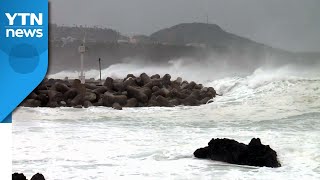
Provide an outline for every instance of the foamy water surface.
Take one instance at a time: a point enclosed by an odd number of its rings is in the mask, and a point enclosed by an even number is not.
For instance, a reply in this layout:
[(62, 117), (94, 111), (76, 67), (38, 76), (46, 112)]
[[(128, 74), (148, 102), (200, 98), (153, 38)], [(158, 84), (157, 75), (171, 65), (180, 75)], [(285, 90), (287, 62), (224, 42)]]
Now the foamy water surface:
[[(206, 85), (213, 87), (224, 96), (215, 98), (214, 103), (197, 107), (153, 108), (126, 108), (122, 111), (117, 111), (110, 108), (96, 107), (85, 109), (59, 108), (20, 108), (13, 114), (13, 171), (24, 172), (28, 177), (37, 172), (42, 172), (49, 180), (82, 179), (206, 179), (320, 179), (320, 127), (319, 123), (320, 115), (320, 76), (301, 72), (295, 73), (285, 67), (277, 70), (270, 71), (259, 69), (250, 75), (228, 77), (202, 82)], [(278, 154), (282, 167), (278, 168), (262, 168), (232, 165), (215, 161), (194, 159), (193, 153), (197, 148), (205, 146), (213, 138), (230, 138), (247, 143), (254, 137), (260, 137), (263, 144), (269, 144)]]

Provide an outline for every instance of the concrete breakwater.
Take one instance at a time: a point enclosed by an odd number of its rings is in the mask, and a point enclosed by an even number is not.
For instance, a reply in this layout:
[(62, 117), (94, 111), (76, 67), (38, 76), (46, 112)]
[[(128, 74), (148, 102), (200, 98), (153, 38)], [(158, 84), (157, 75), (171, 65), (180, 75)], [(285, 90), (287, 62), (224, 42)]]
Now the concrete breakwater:
[(32, 107), (73, 107), (78, 108), (94, 106), (100, 106), (111, 107), (120, 110), (124, 107), (150, 107), (154, 106), (167, 107), (172, 107), (181, 105), (186, 106), (197, 106), (208, 102), (217, 95), (213, 87), (205, 87), (192, 81), (191, 82), (183, 81), (180, 77), (175, 80), (171, 80), (171, 76), (167, 74), (162, 77), (158, 74), (150, 76), (143, 72), (139, 77), (129, 74), (123, 79), (113, 79), (108, 77), (101, 86), (90, 82), (83, 84), (81, 84), (79, 79), (73, 80), (45, 79), (19, 106)]

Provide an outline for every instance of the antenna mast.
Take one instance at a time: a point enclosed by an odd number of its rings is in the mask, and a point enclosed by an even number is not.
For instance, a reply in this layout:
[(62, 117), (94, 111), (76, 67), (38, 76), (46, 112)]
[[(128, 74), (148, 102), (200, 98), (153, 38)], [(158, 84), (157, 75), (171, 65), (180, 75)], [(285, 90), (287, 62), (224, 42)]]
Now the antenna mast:
[(100, 83), (102, 83), (101, 76), (101, 58), (99, 58), (99, 63), (100, 77)]
[(83, 44), (79, 46), (80, 60), (80, 73), (79, 78), (82, 84), (85, 84), (85, 80), (84, 67), (84, 53), (86, 52), (86, 48), (85, 44), (86, 40), (86, 32), (83, 40)]

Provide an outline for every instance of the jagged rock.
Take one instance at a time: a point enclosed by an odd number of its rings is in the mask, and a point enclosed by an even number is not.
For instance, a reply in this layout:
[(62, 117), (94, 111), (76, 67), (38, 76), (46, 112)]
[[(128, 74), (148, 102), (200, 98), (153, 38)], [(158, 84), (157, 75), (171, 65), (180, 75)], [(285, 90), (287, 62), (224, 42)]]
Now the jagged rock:
[(118, 110), (122, 110), (122, 106), (118, 103), (114, 103), (112, 106), (112, 108)]
[(152, 89), (152, 91), (153, 93), (159, 91), (161, 89), (157, 86), (153, 86)]
[(27, 107), (40, 107), (41, 105), (41, 101), (33, 99), (26, 99), (22, 104), (22, 106)]
[(36, 98), (37, 101), (38, 99), (41, 103), (41, 106), (44, 106), (48, 103), (49, 99), (47, 95), (43, 94), (39, 94)]
[(192, 90), (197, 84), (193, 81), (192, 81), (184, 87), (181, 89), (187, 89)]
[(140, 77), (136, 77), (138, 78), (135, 78), (135, 81), (137, 85), (141, 87), (142, 85), (143, 87), (143, 83), (141, 78)]
[(234, 164), (254, 166), (258, 166), (263, 167), (263, 166), (270, 167), (280, 167), (281, 165), (277, 158), (277, 153), (267, 145), (261, 144), (260, 138), (253, 138), (248, 145), (243, 144), (231, 139), (213, 139), (209, 142), (207, 147), (197, 149), (194, 153), (195, 157), (203, 159), (208, 159), (230, 163)]
[(77, 96), (73, 98), (71, 102), (71, 106), (73, 106), (82, 105), (84, 101), (84, 95), (82, 94), (78, 94)]
[(67, 99), (72, 99), (77, 96), (78, 92), (75, 88), (71, 88), (70, 90), (64, 93), (64, 98)]
[(96, 101), (97, 97), (98, 96), (94, 93), (90, 92), (86, 92), (85, 96), (84, 97), (84, 101), (88, 101), (92, 102)]
[(194, 87), (194, 89), (201, 90), (203, 87), (203, 85), (201, 84), (196, 84)]
[(156, 75), (152, 75), (151, 78), (152, 79), (160, 79), (160, 75), (158, 74), (154, 74)]
[(49, 102), (48, 103), (46, 106), (52, 108), (60, 107), (58, 103), (59, 102), (53, 101)]
[(156, 92), (153, 93), (153, 95), (157, 96), (161, 95), (159, 96), (167, 97), (170, 92), (169, 90), (165, 88), (162, 88)]
[(159, 87), (159, 88), (163, 87), (163, 83), (161, 79), (152, 79), (150, 82), (143, 86), (146, 87), (147, 87), (151, 89), (155, 86)]
[(167, 86), (171, 84), (171, 75), (167, 74), (165, 74), (162, 79), (164, 87), (165, 86)]
[(84, 107), (81, 105), (77, 105), (72, 107), (76, 108), (80, 109)]
[(31, 92), (33, 93), (29, 94), (27, 98), (30, 99), (36, 99), (37, 98), (37, 94), (35, 92)]
[(176, 89), (173, 89), (169, 92), (168, 97), (182, 99), (184, 99), (188, 97), (188, 95), (182, 93), (177, 91)]
[[(208, 88), (208, 92), (212, 94), (212, 98), (217, 96), (215, 95), (217, 94), (214, 88), (210, 87)], [(211, 96), (210, 95), (210, 97), (211, 97)]]
[(156, 97), (156, 102), (160, 105), (158, 106), (169, 107), (173, 105), (170, 105), (169, 100), (164, 97), (160, 95)]
[(138, 102), (137, 99), (133, 98), (131, 98), (127, 100), (127, 105), (126, 103), (125, 107), (136, 107)]
[(180, 85), (182, 82), (182, 78), (180, 77), (178, 77), (174, 82)]
[(114, 80), (113, 85), (113, 90), (120, 92), (122, 92), (125, 88), (124, 84), (122, 80)]
[(44, 84), (40, 84), (35, 90), (35, 91), (44, 90), (48, 90), (48, 89), (47, 85)]
[(128, 96), (131, 98), (136, 98), (139, 102), (146, 103), (148, 100), (148, 96), (142, 92), (144, 91), (135, 87), (129, 86), (127, 88)]
[(178, 99), (173, 99), (169, 101), (169, 104), (172, 106), (179, 106), (180, 103)]
[(61, 106), (66, 107), (67, 105), (68, 104), (64, 101), (62, 101), (58, 104)]
[(201, 104), (207, 104), (209, 102), (210, 104), (209, 100), (213, 98), (207, 97), (206, 97), (201, 100), (200, 101)]
[(112, 88), (113, 90), (113, 79), (109, 77), (108, 76), (103, 85), (104, 86), (111, 90)]
[(152, 90), (150, 88), (146, 87), (141, 87), (140, 90), (141, 92), (148, 96), (148, 98), (150, 98), (152, 94)]
[(33, 175), (31, 179), (32, 180), (45, 180), (44, 176), (42, 174), (36, 173), (38, 174)]
[(92, 91), (92, 92), (96, 94), (96, 95), (103, 94), (107, 91), (108, 91), (108, 88), (104, 86), (100, 87), (98, 87), (98, 88)]
[(51, 102), (58, 102), (63, 100), (64, 98), (63, 94), (60, 92), (52, 90), (48, 90), (48, 95), (50, 103)]
[(137, 86), (137, 85), (135, 81), (132, 77), (130, 77), (126, 79), (123, 83), (125, 89), (129, 86)]
[(125, 80), (129, 78), (135, 79), (136, 77), (132, 74), (128, 74), (125, 79)]
[(16, 173), (12, 174), (12, 180), (27, 180), (24, 174), (20, 173)]
[(93, 106), (93, 105), (90, 101), (86, 101), (82, 104), (85, 104), (83, 105), (85, 109), (86, 108)]
[(103, 99), (102, 97), (103, 105), (109, 107), (110, 107), (115, 103), (117, 103), (123, 106), (127, 104), (127, 96), (123, 95), (113, 95), (112, 93), (106, 92), (104, 95)]
[(103, 104), (102, 100), (100, 101), (100, 99), (98, 102), (94, 103), (93, 102), (93, 106), (103, 106)]
[(146, 73), (142, 73), (140, 76), (143, 86), (144, 85), (150, 82), (151, 80), (151, 79)]
[(70, 90), (70, 89), (65, 83), (57, 82), (56, 82), (54, 86), (56, 91), (63, 93), (64, 93)]
[(94, 90), (98, 88), (95, 84), (85, 84), (85, 86), (87, 89)]

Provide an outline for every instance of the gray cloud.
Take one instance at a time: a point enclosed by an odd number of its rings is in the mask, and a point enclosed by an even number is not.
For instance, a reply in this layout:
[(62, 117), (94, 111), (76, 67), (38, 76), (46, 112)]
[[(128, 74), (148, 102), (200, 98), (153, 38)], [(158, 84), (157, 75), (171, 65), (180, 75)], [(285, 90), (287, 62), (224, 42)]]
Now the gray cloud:
[(294, 51), (320, 51), (320, 0), (217, 0), (90, 0), (51, 0), (51, 19), (54, 23), (70, 25), (99, 25), (115, 29), (124, 34), (149, 34), (160, 29), (184, 22), (206, 22), (206, 14), (208, 14), (210, 23), (214, 23), (219, 25), (224, 29), (228, 31), (272, 46)]

